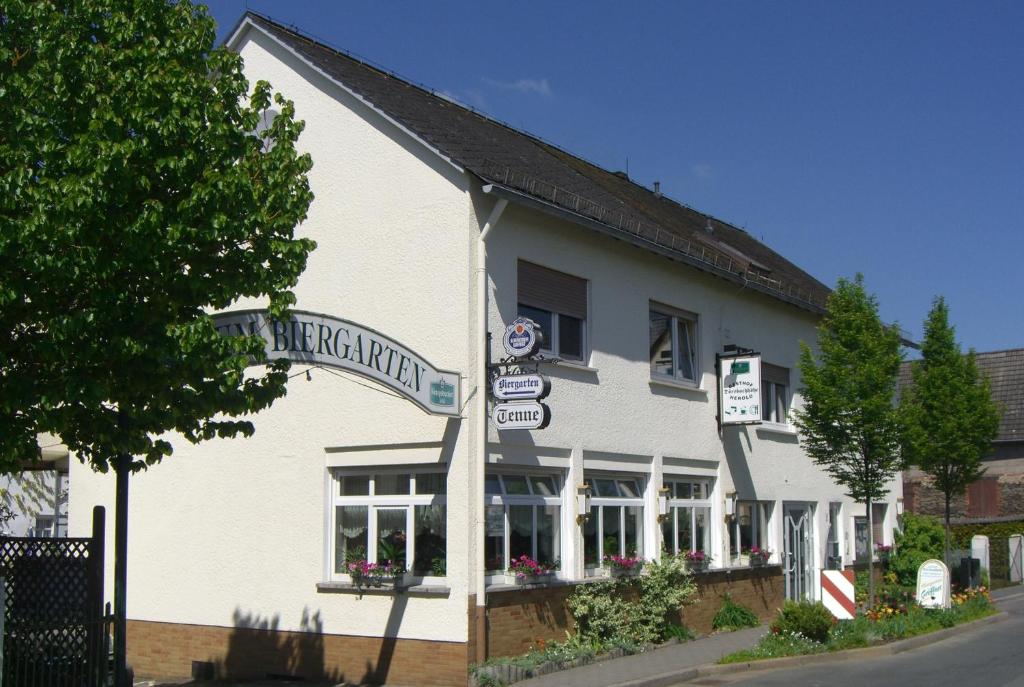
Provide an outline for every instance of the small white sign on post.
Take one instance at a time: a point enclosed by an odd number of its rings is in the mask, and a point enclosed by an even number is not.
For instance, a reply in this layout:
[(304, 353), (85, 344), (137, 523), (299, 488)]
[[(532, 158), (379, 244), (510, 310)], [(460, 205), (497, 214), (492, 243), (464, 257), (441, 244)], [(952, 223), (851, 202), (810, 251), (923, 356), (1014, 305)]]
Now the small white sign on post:
[(924, 562), (919, 568), (917, 578), (916, 599), (921, 606), (927, 608), (950, 608), (951, 604), (950, 589), (950, 579), (948, 567), (942, 561), (931, 559)]
[(974, 535), (971, 540), (971, 557), (979, 560), (981, 570), (988, 572), (990, 571), (990, 553), (989, 540), (986, 535)]

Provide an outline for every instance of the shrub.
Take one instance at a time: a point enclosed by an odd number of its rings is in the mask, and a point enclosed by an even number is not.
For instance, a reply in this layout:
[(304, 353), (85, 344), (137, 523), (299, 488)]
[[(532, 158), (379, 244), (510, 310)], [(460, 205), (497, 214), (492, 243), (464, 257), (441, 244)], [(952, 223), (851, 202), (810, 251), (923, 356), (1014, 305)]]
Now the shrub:
[(835, 620), (829, 611), (819, 602), (803, 601), (799, 602), (787, 601), (771, 625), (771, 633), (776, 634), (789, 635), (798, 634), (816, 642), (823, 643), (827, 641)]
[(944, 529), (940, 521), (933, 517), (904, 513), (901, 519), (902, 530), (897, 532), (895, 539), (896, 544), (894, 553), (890, 557), (888, 567), (891, 572), (895, 574), (897, 583), (904, 586), (915, 586), (918, 569), (923, 562), (931, 558), (942, 559), (944, 554)]
[(694, 633), (687, 627), (683, 625), (668, 624), (665, 628), (664, 633), (665, 640), (674, 639), (680, 642), (688, 641), (694, 638)]
[(760, 623), (760, 619), (752, 610), (740, 604), (734, 603), (727, 592), (723, 597), (723, 604), (713, 619), (712, 626), (715, 630), (730, 631), (747, 627), (757, 627)]
[(788, 633), (770, 634), (762, 638), (758, 645), (751, 649), (739, 651), (721, 658), (721, 663), (734, 663), (790, 656), (821, 653), (827, 650), (825, 646), (798, 633)]
[(625, 578), (578, 586), (567, 601), (576, 622), (578, 636), (587, 641), (625, 648), (666, 639), (669, 625), (668, 616), (682, 607), (685, 601), (695, 593), (696, 587), (682, 557), (663, 555), (662, 560), (647, 562), (645, 566), (647, 574), (633, 578)]

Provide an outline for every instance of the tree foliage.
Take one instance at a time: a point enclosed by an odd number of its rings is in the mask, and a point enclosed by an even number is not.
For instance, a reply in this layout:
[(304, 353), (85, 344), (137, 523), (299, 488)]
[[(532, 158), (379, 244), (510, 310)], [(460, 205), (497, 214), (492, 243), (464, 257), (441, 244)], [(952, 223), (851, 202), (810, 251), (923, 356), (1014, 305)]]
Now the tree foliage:
[(989, 380), (979, 374), (973, 349), (964, 355), (955, 339), (955, 330), (949, 323), (948, 307), (942, 297), (937, 297), (926, 321), (921, 360), (911, 363), (912, 383), (902, 394), (901, 406), (904, 428), (904, 454), (908, 464), (916, 465), (931, 477), (934, 485), (945, 497), (945, 523), (948, 534), (951, 498), (963, 494), (967, 486), (983, 475), (981, 459), (989, 450), (998, 430), (999, 412), (990, 395)]
[[(219, 337), (207, 312), (226, 308), (242, 296), (265, 300), (276, 317), (295, 301), (291, 292), (315, 243), (293, 236), (312, 199), (307, 180), (311, 159), (295, 151), (301, 128), (291, 104), (260, 81), (250, 90), (238, 55), (214, 47), (215, 25), (204, 9), (184, 0), (7, 0), (0, 11), (0, 220), (0, 468), (37, 456), (36, 433), (47, 431), (59, 436), (72, 452), (104, 471), (117, 454), (137, 456), (136, 470), (171, 454), (171, 445), (158, 435), (176, 430), (192, 441), (253, 432), (251, 423), (239, 417), (263, 408), (285, 393), (287, 362), (273, 362), (260, 377), (243, 373), (250, 358), (263, 359), (259, 337)], [(269, 121), (271, 103), (280, 113)]]
[(875, 298), (865, 292), (862, 276), (858, 275), (853, 282), (841, 279), (828, 301), (826, 314), (818, 329), (818, 361), (807, 344), (801, 343), (800, 367), (802, 378), (803, 408), (794, 412), (795, 423), (801, 433), (804, 451), (857, 501), (880, 499), (887, 493), (889, 483), (900, 467), (900, 434), (897, 414), (893, 401), (901, 358), (898, 329), (882, 324)]
[(941, 558), (943, 549), (943, 530), (939, 522), (933, 517), (906, 512), (901, 517), (901, 528), (896, 534), (894, 550), (889, 561), (889, 571), (895, 574), (898, 583), (903, 586), (916, 586), (918, 568), (928, 559)]

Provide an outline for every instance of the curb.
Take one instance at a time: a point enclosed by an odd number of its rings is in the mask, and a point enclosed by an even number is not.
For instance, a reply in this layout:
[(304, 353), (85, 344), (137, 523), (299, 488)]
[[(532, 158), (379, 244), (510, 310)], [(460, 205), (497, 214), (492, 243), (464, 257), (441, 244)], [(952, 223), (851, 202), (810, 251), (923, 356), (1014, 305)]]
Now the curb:
[(846, 650), (827, 653), (766, 659), (744, 663), (724, 664), (707, 664), (616, 684), (608, 687), (665, 687), (701, 677), (816, 664), (846, 661), (857, 658), (873, 658), (895, 655), (950, 638), (969, 628), (973, 629), (1006, 620), (1009, 616), (1008, 612), (1002, 611), (992, 615), (954, 627), (878, 646)]

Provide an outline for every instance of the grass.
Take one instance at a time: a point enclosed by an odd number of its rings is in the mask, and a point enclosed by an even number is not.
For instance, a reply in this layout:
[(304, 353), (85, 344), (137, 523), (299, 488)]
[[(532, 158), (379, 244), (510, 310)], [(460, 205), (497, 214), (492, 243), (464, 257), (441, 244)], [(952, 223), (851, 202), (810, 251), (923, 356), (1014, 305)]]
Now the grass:
[(754, 648), (733, 653), (722, 658), (719, 663), (738, 663), (790, 656), (814, 654), (860, 648), (930, 633), (992, 615), (997, 612), (983, 593), (961, 598), (961, 602), (948, 609), (924, 609), (916, 605), (909, 607), (905, 613), (881, 612), (875, 611), (867, 615), (859, 615), (853, 620), (839, 622), (832, 629), (826, 642), (816, 642), (797, 632), (767, 634)]

